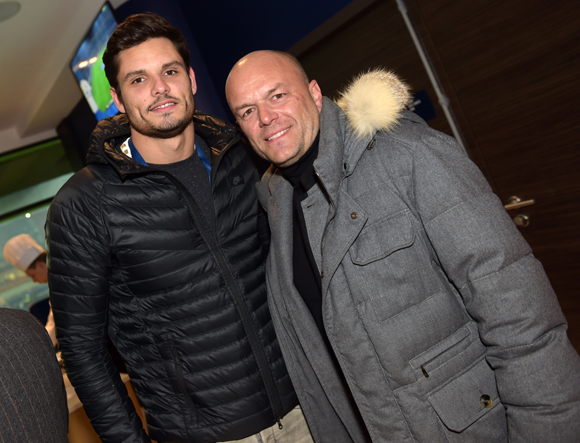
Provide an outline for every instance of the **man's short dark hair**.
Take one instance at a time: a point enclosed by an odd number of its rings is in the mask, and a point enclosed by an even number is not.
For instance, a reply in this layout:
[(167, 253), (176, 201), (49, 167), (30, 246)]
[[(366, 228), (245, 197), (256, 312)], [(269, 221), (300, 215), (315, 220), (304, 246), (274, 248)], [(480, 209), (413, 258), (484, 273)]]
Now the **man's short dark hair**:
[(108, 41), (106, 50), (103, 56), (103, 60), (105, 67), (105, 74), (110, 84), (120, 96), (120, 92), (117, 77), (119, 72), (119, 54), (123, 51), (138, 45), (150, 39), (157, 38), (166, 38), (172, 42), (175, 48), (182, 58), (187, 71), (189, 71), (190, 63), (190, 52), (188, 48), (187, 43), (181, 31), (159, 15), (152, 13), (144, 13), (130, 16), (122, 23), (115, 30)]

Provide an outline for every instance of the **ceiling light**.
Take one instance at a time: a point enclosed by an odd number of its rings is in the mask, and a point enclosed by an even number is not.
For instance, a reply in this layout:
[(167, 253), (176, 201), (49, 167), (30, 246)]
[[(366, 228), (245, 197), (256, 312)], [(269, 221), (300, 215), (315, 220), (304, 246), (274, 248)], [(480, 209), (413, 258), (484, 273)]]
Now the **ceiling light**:
[(19, 2), (13, 1), (4, 1), (0, 3), (0, 22), (8, 19), (17, 14), (21, 7)]

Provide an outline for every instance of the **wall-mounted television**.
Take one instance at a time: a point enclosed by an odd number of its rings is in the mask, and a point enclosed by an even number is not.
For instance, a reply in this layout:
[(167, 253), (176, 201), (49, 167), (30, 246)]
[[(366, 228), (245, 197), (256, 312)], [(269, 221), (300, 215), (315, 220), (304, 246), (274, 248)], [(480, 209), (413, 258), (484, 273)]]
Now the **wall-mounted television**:
[(104, 66), (102, 59), (109, 38), (118, 24), (110, 4), (106, 2), (92, 23), (87, 33), (81, 42), (71, 62), (70, 66), (86, 100), (98, 120), (114, 115), (119, 112), (110, 94), (110, 85), (105, 75)]

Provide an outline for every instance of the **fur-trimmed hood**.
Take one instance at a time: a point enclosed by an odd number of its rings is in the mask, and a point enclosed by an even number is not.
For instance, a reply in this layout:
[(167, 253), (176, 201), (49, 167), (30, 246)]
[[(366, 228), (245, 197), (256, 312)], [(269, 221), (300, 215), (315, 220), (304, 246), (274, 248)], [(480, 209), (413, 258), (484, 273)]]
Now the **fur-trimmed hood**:
[[(320, 116), (321, 128), (318, 157), (314, 164), (315, 170), (322, 181), (330, 198), (335, 199), (344, 174), (348, 175), (353, 171), (361, 155), (374, 138), (376, 132), (394, 130), (410, 102), (411, 96), (408, 86), (391, 72), (379, 69), (359, 75), (341, 95), (340, 99), (335, 103), (327, 97), (323, 97), (323, 104)], [(276, 166), (272, 165), (264, 175), (262, 181), (257, 187), (261, 203), (266, 207), (268, 199), (285, 180)]]
[(353, 131), (360, 137), (372, 136), (379, 130), (390, 130), (396, 125), (400, 112), (408, 107), (411, 101), (411, 96), (408, 85), (401, 80), (391, 71), (378, 69), (358, 75), (352, 82), (341, 94), (340, 98), (336, 102), (343, 110)]

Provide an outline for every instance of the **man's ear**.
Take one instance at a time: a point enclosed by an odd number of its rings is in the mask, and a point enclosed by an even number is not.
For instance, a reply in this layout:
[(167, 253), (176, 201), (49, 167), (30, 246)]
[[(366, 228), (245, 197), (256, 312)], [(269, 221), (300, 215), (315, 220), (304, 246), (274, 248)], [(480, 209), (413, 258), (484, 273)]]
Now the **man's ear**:
[(320, 87), (316, 81), (317, 80), (312, 80), (309, 85), (309, 91), (319, 111), (320, 112), (322, 108), (322, 93)]
[(195, 94), (197, 90), (196, 80), (195, 79), (195, 75), (193, 70), (190, 66), (189, 71), (189, 75), (191, 83), (192, 90), (192, 94), (196, 95)]
[(112, 97), (117, 108), (121, 113), (125, 113), (125, 109), (122, 100), (120, 96), (112, 86), (110, 89), (111, 97)]

